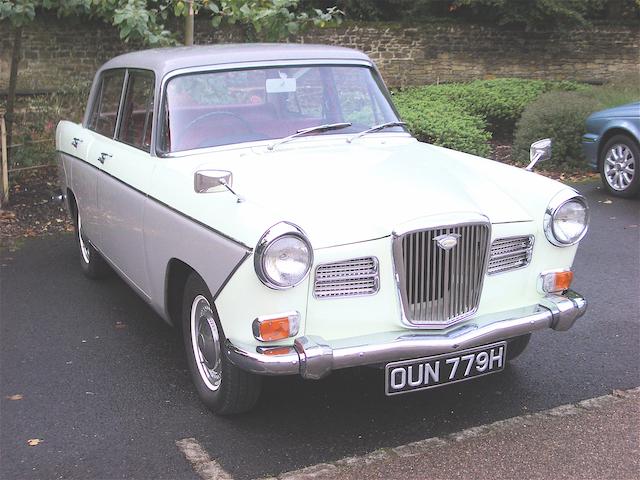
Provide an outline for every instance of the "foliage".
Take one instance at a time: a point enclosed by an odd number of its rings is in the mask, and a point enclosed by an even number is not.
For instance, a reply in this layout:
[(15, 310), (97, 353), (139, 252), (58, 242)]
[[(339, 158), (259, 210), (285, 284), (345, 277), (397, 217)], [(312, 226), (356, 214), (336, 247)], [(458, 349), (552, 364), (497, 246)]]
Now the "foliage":
[[(85, 81), (76, 83), (70, 82), (61, 90), (48, 94), (18, 97), (12, 143), (19, 146), (12, 148), (11, 164), (15, 168), (26, 167), (50, 163), (55, 158), (52, 152), (54, 145), (54, 132), (58, 121), (63, 118), (76, 122), (81, 122), (85, 103), (77, 101), (79, 98), (84, 99), (88, 97), (91, 82)], [(0, 108), (4, 107), (0, 100)]]
[(277, 41), (299, 33), (311, 26), (322, 27), (340, 22), (342, 18), (342, 12), (334, 6), (326, 9), (311, 9), (307, 11), (300, 11), (298, 0), (221, 0), (217, 3), (206, 2), (203, 6), (212, 13), (212, 25), (217, 28), (223, 21), (233, 25), (238, 24), (246, 26), (247, 40)]
[(551, 165), (562, 168), (569, 167), (580, 167), (584, 165), (581, 143), (585, 120), (590, 113), (599, 109), (600, 105), (597, 101), (584, 92), (550, 92), (543, 95), (526, 108), (521, 118), (518, 122), (514, 141), (513, 152), (514, 159), (523, 162), (527, 162), (529, 149), (531, 143), (542, 138), (553, 138), (553, 149)]
[(487, 142), (492, 136), (486, 129), (486, 124), (481, 117), (465, 112), (464, 108), (457, 104), (449, 101), (444, 97), (438, 98), (431, 98), (427, 95), (422, 95), (425, 89), (411, 89), (395, 95), (394, 102), (399, 111), (401, 118), (406, 121), (411, 132), (419, 140), (486, 157), (490, 151)]
[(317, 5), (336, 4), (343, 10), (349, 19), (384, 21), (414, 21), (454, 19), (461, 19), (471, 22), (482, 22), (529, 29), (540, 28), (544, 29), (586, 25), (595, 20), (608, 18), (617, 20), (624, 19), (637, 19), (640, 12), (640, 2), (636, 0), (380, 0), (373, 2), (366, 0), (305, 0), (305, 3)]
[[(151, 46), (177, 44), (177, 35), (170, 32), (166, 25), (171, 21), (189, 14), (188, 1), (180, 0), (170, 2), (153, 0), (0, 0), (0, 20), (8, 20), (16, 27), (24, 26), (34, 19), (38, 11), (43, 10), (54, 12), (59, 16), (81, 16), (98, 19), (111, 24), (119, 30), (120, 36), (124, 41), (135, 40)], [(216, 28), (223, 24), (244, 25), (247, 29), (249, 39), (280, 40), (312, 26), (322, 27), (339, 22), (343, 13), (335, 7), (320, 9), (316, 8), (305, 11), (301, 9), (298, 0), (193, 0), (193, 9), (195, 14), (202, 13), (211, 16), (212, 27)]]
[(526, 106), (543, 93), (552, 90), (578, 91), (585, 88), (581, 85), (573, 82), (562, 82), (516, 79), (476, 80), (469, 83), (455, 83), (411, 88), (396, 94), (394, 100), (410, 129), (419, 139), (478, 155), (487, 155), (489, 150), (487, 142), (492, 136), (503, 137), (510, 137), (516, 124)]
[(589, 13), (602, 10), (607, 0), (532, 0), (524, 1), (502, 0), (456, 0), (452, 4), (453, 11), (460, 9), (460, 14), (482, 15), (485, 20), (505, 25), (517, 25), (529, 28), (542, 27), (547, 28), (568, 25), (584, 25), (588, 23), (587, 18)]

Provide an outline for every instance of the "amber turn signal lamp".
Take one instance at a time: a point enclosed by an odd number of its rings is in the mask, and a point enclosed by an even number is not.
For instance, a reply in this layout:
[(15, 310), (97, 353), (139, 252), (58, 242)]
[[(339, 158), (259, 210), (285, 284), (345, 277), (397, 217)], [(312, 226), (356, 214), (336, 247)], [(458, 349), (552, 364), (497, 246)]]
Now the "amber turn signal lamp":
[(569, 289), (573, 278), (573, 272), (569, 271), (558, 271), (554, 272), (550, 272), (541, 274), (543, 292), (548, 293), (558, 293)]
[(284, 339), (296, 335), (298, 332), (300, 320), (300, 316), (297, 311), (288, 313), (259, 317), (254, 320), (252, 327), (254, 337), (258, 340), (266, 342)]

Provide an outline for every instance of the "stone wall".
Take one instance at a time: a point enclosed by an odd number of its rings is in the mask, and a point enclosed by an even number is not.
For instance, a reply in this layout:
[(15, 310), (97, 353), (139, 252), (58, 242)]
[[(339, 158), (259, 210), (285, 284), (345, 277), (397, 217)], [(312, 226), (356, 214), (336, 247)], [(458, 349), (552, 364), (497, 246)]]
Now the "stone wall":
[[(296, 41), (341, 45), (363, 50), (377, 63), (387, 83), (392, 87), (499, 77), (567, 79), (602, 82), (622, 74), (640, 73), (640, 25), (600, 24), (587, 29), (556, 32), (528, 32), (476, 25), (427, 23), (420, 25), (407, 25), (380, 23), (360, 23), (311, 32)], [(25, 90), (55, 90), (71, 83), (90, 79), (98, 66), (112, 56), (140, 46), (123, 44), (112, 27), (94, 22), (62, 20), (47, 16), (38, 20), (24, 31), (19, 88)], [(8, 24), (0, 22), (0, 92), (7, 89), (12, 41)], [(197, 22), (197, 44), (238, 39), (239, 35), (229, 32), (217, 36), (210, 33), (210, 28), (206, 22)]]

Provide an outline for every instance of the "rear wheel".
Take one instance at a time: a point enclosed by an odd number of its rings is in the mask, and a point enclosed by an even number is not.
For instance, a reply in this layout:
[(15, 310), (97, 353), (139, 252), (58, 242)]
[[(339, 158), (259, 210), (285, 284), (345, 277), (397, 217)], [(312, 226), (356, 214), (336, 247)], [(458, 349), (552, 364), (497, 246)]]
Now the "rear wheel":
[(210, 293), (203, 280), (197, 274), (191, 274), (186, 283), (183, 299), (182, 320), (183, 337), (188, 363), (192, 378), (202, 402), (216, 414), (224, 415), (241, 413), (252, 409), (258, 400), (261, 388), (261, 378), (239, 369), (228, 360), (224, 352), (225, 337), (213, 305)]
[(77, 205), (75, 209), (76, 213), (75, 223), (76, 231), (76, 241), (78, 246), (80, 265), (83, 272), (88, 278), (96, 279), (104, 277), (109, 272), (109, 267), (99, 253), (85, 236), (82, 229), (82, 222)]

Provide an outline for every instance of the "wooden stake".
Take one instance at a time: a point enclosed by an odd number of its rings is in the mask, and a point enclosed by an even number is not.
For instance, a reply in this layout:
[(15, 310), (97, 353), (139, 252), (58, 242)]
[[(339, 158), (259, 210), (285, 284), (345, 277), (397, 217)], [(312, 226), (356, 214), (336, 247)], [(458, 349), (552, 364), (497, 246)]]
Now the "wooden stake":
[(0, 200), (0, 208), (9, 201), (8, 167), (7, 135), (4, 113), (0, 113), (0, 117), (1, 159), (2, 169), (1, 167), (2, 189)]

